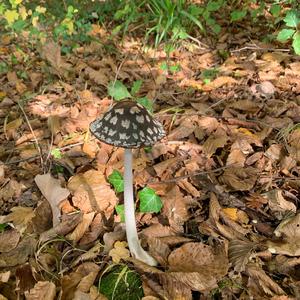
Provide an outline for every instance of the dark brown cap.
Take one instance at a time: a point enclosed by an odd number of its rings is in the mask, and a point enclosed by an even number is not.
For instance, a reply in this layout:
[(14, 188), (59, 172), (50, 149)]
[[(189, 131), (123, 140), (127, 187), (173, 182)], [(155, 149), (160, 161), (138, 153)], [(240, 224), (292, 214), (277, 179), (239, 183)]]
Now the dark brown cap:
[(145, 146), (150, 146), (165, 136), (165, 132), (161, 123), (154, 119), (153, 118), (146, 108), (134, 101), (121, 101), (116, 104), (101, 117), (103, 118), (97, 119), (90, 124), (90, 132), (98, 139), (108, 144), (125, 148), (137, 148)]

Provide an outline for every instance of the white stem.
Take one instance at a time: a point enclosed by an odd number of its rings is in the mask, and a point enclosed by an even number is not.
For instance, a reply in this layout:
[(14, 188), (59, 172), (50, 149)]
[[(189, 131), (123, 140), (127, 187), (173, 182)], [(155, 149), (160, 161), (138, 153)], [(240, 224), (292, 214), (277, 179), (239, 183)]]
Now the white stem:
[(135, 212), (134, 200), (133, 193), (133, 185), (132, 162), (132, 149), (125, 149), (124, 160), (124, 195), (125, 217), (125, 223), (127, 239), (130, 251), (135, 258), (142, 261), (147, 264), (153, 266), (157, 265), (156, 260), (149, 255), (141, 246), (138, 237), (136, 225)]

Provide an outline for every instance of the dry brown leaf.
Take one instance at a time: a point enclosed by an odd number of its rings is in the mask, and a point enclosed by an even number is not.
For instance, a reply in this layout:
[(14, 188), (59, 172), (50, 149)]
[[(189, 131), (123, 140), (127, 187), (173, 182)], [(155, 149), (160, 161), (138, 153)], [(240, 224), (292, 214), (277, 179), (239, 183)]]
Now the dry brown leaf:
[(114, 208), (117, 202), (117, 198), (115, 193), (107, 182), (105, 176), (101, 172), (94, 170), (90, 170), (82, 174), (78, 174), (73, 177), (69, 180), (68, 187), (74, 195), (72, 199), (73, 205), (77, 207), (86, 213), (93, 211), (96, 212), (103, 212), (108, 219), (114, 210)]
[(35, 181), (38, 187), (43, 195), (48, 201), (51, 207), (53, 216), (53, 226), (55, 226), (60, 222), (60, 218), (61, 214), (59, 206), (60, 202), (68, 197), (70, 193), (68, 189), (64, 188), (61, 187), (60, 181), (54, 178), (48, 173), (49, 174), (38, 175), (35, 177)]
[(231, 85), (237, 83), (237, 82), (234, 78), (227, 76), (220, 76), (215, 79), (207, 84), (206, 84), (202, 86), (202, 90), (208, 92), (206, 91), (211, 91), (215, 89), (219, 88), (225, 85)]
[(196, 127), (195, 123), (196, 119), (196, 117), (187, 117), (189, 118), (184, 118), (182, 122), (180, 123), (178, 127), (169, 133), (168, 138), (170, 140), (179, 140), (183, 139), (187, 137), (193, 133)]
[(52, 115), (54, 116), (49, 116), (47, 121), (49, 129), (50, 129), (52, 135), (55, 137), (60, 131), (61, 130), (60, 117), (56, 115)]
[(224, 173), (219, 178), (220, 182), (227, 185), (231, 190), (238, 191), (248, 191), (252, 189), (257, 179), (258, 173), (256, 169), (251, 167), (244, 168), (238, 167), (232, 167), (225, 169)]
[(40, 242), (45, 242), (53, 238), (58, 235), (60, 235), (64, 236), (75, 228), (79, 222), (81, 222), (83, 216), (82, 213), (78, 213), (74, 214), (75, 213), (72, 214), (63, 216), (62, 218), (62, 222), (57, 225), (53, 228), (47, 231), (42, 233), (40, 236)]
[(8, 279), (9, 281), (11, 275), (11, 271), (7, 271), (5, 272), (1, 272), (0, 275), (0, 282), (4, 283), (8, 282)]
[(5, 179), (5, 170), (4, 163), (3, 165), (1, 161), (0, 164), (0, 184), (4, 184), (3, 183)]
[(20, 239), (20, 233), (15, 229), (8, 229), (10, 230), (6, 230), (0, 233), (0, 252), (8, 252), (15, 248), (17, 245)]
[(52, 68), (51, 69), (52, 73), (56, 75), (60, 75), (61, 76), (64, 71), (70, 67), (65, 61), (63, 57), (61, 55), (61, 48), (58, 44), (53, 41), (49, 41), (42, 46), (41, 51), (42, 56), (45, 58)]
[(180, 166), (184, 158), (182, 157), (176, 157), (168, 159), (154, 165), (153, 167), (158, 177), (163, 178), (170, 178), (174, 173)]
[(10, 122), (3, 126), (4, 133), (7, 140), (9, 140), (15, 138), (17, 133), (16, 131), (20, 128), (23, 123), (23, 119), (22, 118), (18, 118)]
[(77, 290), (81, 291), (86, 293), (90, 291), (90, 289), (93, 285), (96, 278), (100, 269), (100, 268), (97, 264), (90, 262), (86, 262), (82, 264), (77, 268), (76, 272), (82, 274), (83, 276), (79, 283), (77, 287)]
[(225, 249), (223, 245), (216, 245), (213, 247), (200, 243), (188, 243), (173, 251), (168, 258), (170, 275), (191, 288), (193, 290), (203, 291), (212, 289), (217, 286), (217, 281), (226, 275), (229, 265), (227, 257), (225, 253)]
[(255, 102), (250, 100), (244, 99), (246, 100), (241, 100), (235, 101), (229, 105), (231, 106), (229, 107), (236, 109), (246, 112), (251, 113), (256, 113), (260, 108), (260, 106)]
[(248, 287), (250, 291), (250, 294), (256, 298), (260, 296), (265, 296), (284, 295), (285, 293), (276, 282), (271, 279), (261, 268), (253, 264), (248, 264), (246, 267), (246, 273), (247, 273), (249, 277), (248, 282)]
[(1, 223), (13, 222), (13, 223), (18, 231), (22, 234), (26, 229), (29, 223), (35, 215), (34, 211), (31, 207), (27, 207), (17, 206), (18, 207), (14, 207), (10, 210), (12, 211), (9, 215), (1, 217)]
[(169, 226), (165, 226), (159, 223), (155, 223), (157, 224), (152, 224), (146, 228), (142, 230), (142, 234), (147, 238), (165, 237), (167, 236), (176, 235), (176, 230), (172, 228)]
[(114, 243), (114, 248), (109, 251), (109, 256), (111, 256), (113, 262), (118, 264), (122, 259), (126, 260), (129, 256), (130, 258), (130, 251), (126, 248), (127, 244), (128, 243), (123, 241), (123, 242), (118, 241)]
[[(192, 300), (192, 294), (191, 289), (189, 284), (192, 280), (192, 275), (196, 276), (194, 277), (195, 279), (197, 275), (192, 273), (188, 274), (174, 273), (167, 273), (163, 274), (158, 274), (161, 284), (162, 282), (163, 288), (168, 293), (168, 297), (162, 299), (183, 300)], [(184, 281), (189, 282), (186, 285)]]
[(54, 300), (56, 295), (56, 288), (54, 283), (53, 282), (45, 281), (40, 281), (38, 282), (37, 282), (33, 289), (32, 288), (29, 292), (25, 292), (25, 296), (26, 300), (42, 300), (40, 299), (47, 300)]
[(164, 242), (163, 239), (151, 237), (147, 239), (147, 242), (149, 247), (149, 251), (152, 256), (156, 259), (161, 266), (167, 266), (167, 259), (171, 251), (167, 243)]
[(206, 154), (209, 159), (214, 153), (215, 153), (218, 148), (221, 148), (225, 146), (228, 140), (229, 139), (224, 130), (223, 130), (219, 128), (216, 132), (210, 135), (206, 140), (203, 145), (203, 150)]
[(280, 254), (292, 256), (300, 256), (300, 215), (299, 213), (294, 216), (282, 221), (279, 225), (274, 232), (275, 235), (283, 239), (279, 242), (270, 240), (266, 243), (271, 253), (275, 253)]
[(103, 67), (101, 70), (95, 70), (90, 67), (87, 67), (85, 70), (85, 72), (90, 78), (91, 79), (96, 83), (100, 85), (107, 86), (109, 82), (110, 78), (106, 75), (110, 73), (110, 72), (107, 68), (106, 71)]
[(188, 207), (188, 203), (186, 203), (185, 199), (178, 186), (173, 186), (173, 187), (166, 195), (161, 197), (163, 202), (163, 204), (162, 215), (166, 216), (168, 219), (170, 224), (178, 225), (182, 225), (189, 218)]
[(1, 253), (0, 256), (0, 267), (10, 267), (18, 265), (23, 264), (27, 261), (29, 256), (30, 256), (34, 253), (37, 241), (33, 237), (29, 237), (31, 236), (23, 238), (19, 243), (16, 248), (7, 253)]
[(17, 289), (21, 292), (19, 293), (23, 293), (26, 291), (32, 290), (37, 282), (37, 281), (34, 277), (33, 271), (34, 273), (32, 266), (28, 263), (21, 265), (16, 268), (16, 273), (15, 273), (17, 284)]
[(272, 144), (265, 152), (265, 156), (266, 156), (274, 162), (279, 160), (283, 155), (283, 145), (277, 144)]
[(123, 227), (123, 225), (120, 225), (115, 227), (113, 232), (108, 232), (103, 235), (104, 246), (105, 252), (109, 253), (108, 252), (114, 247), (114, 243), (117, 241), (121, 241), (125, 239), (126, 237), (125, 230)]
[(257, 244), (249, 241), (239, 240), (232, 239), (229, 243), (228, 253), (229, 261), (233, 264), (234, 268), (237, 272), (243, 272), (245, 269), (245, 267), (250, 260), (252, 253), (255, 249), (257, 246)]
[(233, 149), (229, 154), (227, 159), (226, 162), (226, 166), (231, 166), (233, 165), (237, 167), (243, 167), (245, 163), (246, 159), (246, 157), (243, 152), (239, 149)]
[(96, 212), (93, 212), (84, 214), (81, 221), (76, 227), (73, 232), (68, 234), (66, 237), (68, 239), (74, 242), (78, 242), (85, 233), (89, 227), (93, 220), (95, 213)]
[(264, 195), (268, 200), (269, 207), (270, 209), (273, 213), (276, 218), (280, 220), (289, 212), (297, 213), (296, 212), (296, 208), (295, 204), (291, 202), (286, 200), (283, 196), (283, 191), (279, 189), (274, 189), (264, 194)]
[(288, 149), (289, 152), (291, 157), (292, 158), (296, 160), (298, 163), (300, 160), (300, 129), (294, 129), (288, 136), (288, 138), (287, 138), (290, 145), (290, 146)]
[(90, 230), (86, 232), (80, 241), (80, 245), (83, 245), (88, 244), (95, 241), (99, 236), (100, 235), (104, 233), (105, 229), (105, 223), (104, 225), (105, 220), (103, 220), (103, 215), (102, 217), (101, 213), (97, 213), (90, 226)]
[(103, 245), (101, 245), (98, 241), (95, 245), (86, 252), (78, 257), (71, 265), (71, 267), (74, 267), (80, 263), (82, 263), (82, 262), (95, 259), (99, 254), (101, 252), (103, 252)]

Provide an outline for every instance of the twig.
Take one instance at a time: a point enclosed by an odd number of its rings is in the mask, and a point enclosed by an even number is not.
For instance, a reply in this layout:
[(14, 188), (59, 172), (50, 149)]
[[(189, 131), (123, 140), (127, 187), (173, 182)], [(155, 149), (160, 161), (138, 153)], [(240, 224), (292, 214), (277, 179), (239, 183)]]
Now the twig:
[(24, 117), (31, 132), (34, 139), (34, 141), (38, 150), (40, 158), (41, 166), (44, 172), (44, 163), (43, 158), (42, 151), (36, 136), (33, 130), (26, 113), (23, 108), (19, 101), (17, 103)]
[(173, 183), (180, 180), (185, 179), (196, 176), (204, 175), (212, 173), (214, 173), (225, 170), (226, 169), (232, 167), (232, 165), (227, 165), (229, 166), (226, 166), (214, 169), (215, 170), (203, 171), (197, 172), (190, 174), (185, 175), (172, 178), (173, 179), (165, 180), (157, 182), (153, 180), (150, 180), (145, 183), (147, 184), (151, 183), (160, 184), (169, 183)]
[(273, 48), (266, 48), (260, 47), (255, 44), (250, 45), (246, 46), (245, 46), (241, 48), (234, 50), (229, 51), (232, 53), (239, 52), (247, 50), (255, 50), (266, 51), (270, 51), (279, 52), (277, 51), (286, 52), (290, 52), (290, 49), (285, 49), (277, 48), (279, 49)]

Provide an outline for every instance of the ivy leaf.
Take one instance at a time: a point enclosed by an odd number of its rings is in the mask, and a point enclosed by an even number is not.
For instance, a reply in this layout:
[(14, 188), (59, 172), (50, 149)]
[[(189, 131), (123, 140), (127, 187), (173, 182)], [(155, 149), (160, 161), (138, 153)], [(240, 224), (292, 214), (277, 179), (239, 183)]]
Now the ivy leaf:
[(162, 207), (162, 203), (161, 198), (157, 195), (153, 189), (146, 187), (140, 191), (138, 193), (140, 201), (140, 211), (143, 212), (156, 212), (154, 213), (160, 212), (160, 211)]
[(273, 4), (272, 6), (271, 4), (270, 10), (271, 14), (275, 17), (279, 17), (281, 10), (281, 5), (277, 4)]
[(294, 29), (283, 29), (278, 33), (277, 38), (277, 40), (281, 42), (286, 42), (288, 40), (294, 35), (295, 31)]
[(127, 88), (122, 82), (117, 80), (115, 83), (110, 83), (108, 87), (108, 94), (112, 97), (117, 101), (123, 100), (123, 99), (127, 98), (131, 98), (131, 94), (128, 92)]
[(115, 208), (117, 213), (120, 217), (121, 218), (121, 222), (125, 222), (125, 209), (124, 204), (119, 204), (121, 205), (117, 205)]
[(136, 95), (140, 89), (143, 82), (142, 80), (136, 80), (138, 81), (134, 81), (133, 86), (132, 84), (131, 93), (132, 95)]
[(297, 32), (293, 37), (293, 41), (292, 45), (296, 54), (299, 55), (300, 55), (300, 32)]
[(298, 23), (300, 22), (299, 13), (295, 10), (291, 10), (289, 11), (288, 11), (284, 19), (283, 19), (287, 26), (290, 27), (297, 28)]
[(119, 193), (124, 191), (124, 182), (122, 174), (118, 171), (117, 170), (113, 170), (113, 172), (108, 176), (108, 180), (110, 184), (112, 184), (116, 192)]
[(152, 113), (153, 111), (153, 105), (152, 101), (151, 101), (146, 97), (141, 97), (143, 98), (139, 98), (138, 97), (137, 102), (145, 107), (148, 111)]
[(236, 10), (232, 12), (231, 11), (230, 17), (231, 15), (231, 22), (236, 22), (242, 20), (246, 15), (247, 14), (247, 10)]

